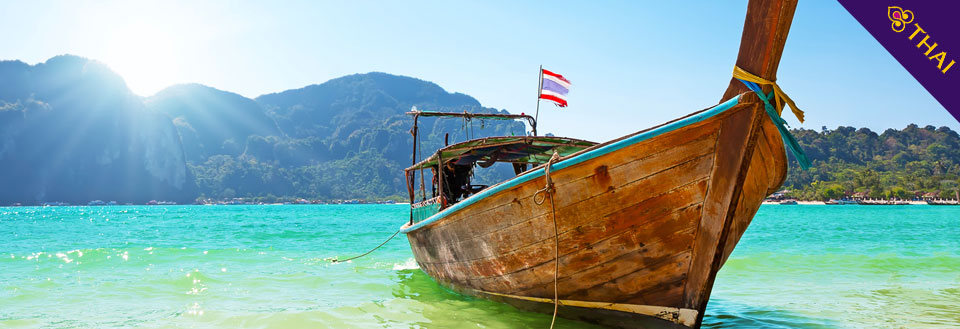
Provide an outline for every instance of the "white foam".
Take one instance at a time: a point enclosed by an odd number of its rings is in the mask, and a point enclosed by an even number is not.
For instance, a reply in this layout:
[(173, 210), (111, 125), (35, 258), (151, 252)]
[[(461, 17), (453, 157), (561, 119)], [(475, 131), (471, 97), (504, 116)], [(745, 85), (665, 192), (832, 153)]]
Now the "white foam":
[(396, 264), (393, 266), (393, 270), (404, 270), (417, 269), (420, 267), (419, 266), (414, 258), (410, 258), (404, 263), (400, 264)]

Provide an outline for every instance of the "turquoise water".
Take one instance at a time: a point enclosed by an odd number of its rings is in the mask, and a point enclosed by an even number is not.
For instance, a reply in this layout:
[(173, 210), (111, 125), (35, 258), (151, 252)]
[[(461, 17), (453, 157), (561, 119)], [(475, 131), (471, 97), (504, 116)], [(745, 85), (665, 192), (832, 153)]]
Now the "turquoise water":
[[(465, 297), (443, 290), (417, 268), (402, 234), (369, 256), (346, 263), (330, 264), (331, 257), (345, 258), (368, 250), (393, 233), (407, 218), (407, 205), (283, 206), (152, 206), (0, 208), (0, 327), (165, 328), (245, 327), (250, 328), (548, 328), (550, 316), (520, 311), (503, 304)], [(912, 206), (764, 206), (718, 277), (704, 323), (709, 328), (761, 327), (802, 328), (899, 328), (960, 326), (960, 207)], [(585, 324), (560, 319), (558, 328), (594, 328)]]

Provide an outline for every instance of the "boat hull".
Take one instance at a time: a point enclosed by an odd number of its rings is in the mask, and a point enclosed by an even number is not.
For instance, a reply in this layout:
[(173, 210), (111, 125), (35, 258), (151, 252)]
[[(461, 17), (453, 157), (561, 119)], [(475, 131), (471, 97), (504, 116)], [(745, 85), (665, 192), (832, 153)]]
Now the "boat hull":
[[(464, 293), (508, 302), (524, 309), (553, 312), (555, 258), (559, 260), (558, 295), (562, 301), (559, 316), (617, 327), (666, 328), (698, 326), (717, 272), (753, 218), (763, 199), (782, 184), (786, 174), (786, 159), (778, 131), (753, 94), (739, 95), (739, 103), (707, 118), (684, 125), (668, 124), (612, 141), (562, 159), (550, 173), (556, 188), (553, 200), (537, 205), (532, 196), (547, 183), (542, 169), (534, 169), (497, 187), (460, 202), (466, 205), (442, 212), (422, 223), (404, 226), (405, 231), (420, 268), (443, 285)], [(557, 218), (559, 258), (555, 254), (554, 210)]]

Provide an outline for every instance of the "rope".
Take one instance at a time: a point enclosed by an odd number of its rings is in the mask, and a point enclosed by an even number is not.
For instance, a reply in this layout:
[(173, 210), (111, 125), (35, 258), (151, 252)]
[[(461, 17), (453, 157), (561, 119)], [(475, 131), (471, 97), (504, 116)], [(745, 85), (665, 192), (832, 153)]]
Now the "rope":
[(398, 230), (386, 240), (382, 243), (376, 247), (358, 256), (353, 257), (343, 260), (333, 259), (332, 262), (335, 263), (341, 262), (345, 262), (365, 256), (369, 254), (378, 249), (384, 245), (401, 232)]
[(757, 84), (751, 81), (739, 80), (757, 94), (764, 104), (765, 111), (774, 123), (778, 130), (786, 147), (788, 148), (797, 160), (802, 169), (807, 170), (810, 166), (810, 162), (806, 156), (802, 148), (794, 137), (785, 126), (786, 122), (776, 111), (774, 107), (770, 102), (770, 98), (776, 97), (774, 91), (768, 94), (764, 94), (761, 87)]
[(551, 195), (554, 191), (554, 187), (550, 173), (551, 168), (552, 164), (559, 160), (559, 154), (555, 151), (551, 158), (547, 162), (545, 168), (545, 172), (546, 186), (534, 193), (534, 202), (538, 205), (542, 205), (546, 197), (542, 194), (546, 193)]
[(554, 310), (551, 322), (550, 328), (553, 329), (558, 311), (559, 302), (558, 295), (559, 252), (559, 237), (554, 198), (555, 189), (550, 174), (551, 165), (560, 159), (559, 154), (555, 151), (546, 164), (545, 171), (546, 186), (535, 193), (533, 197), (534, 201), (537, 205), (542, 205), (546, 198), (544, 194), (549, 195), (551, 206), (551, 212), (553, 220), (555, 235), (555, 253), (554, 292)]
[(785, 104), (790, 106), (792, 111), (801, 124), (804, 122), (804, 112), (798, 108), (794, 102), (779, 86), (776, 82), (762, 78), (746, 71), (737, 66), (735, 66), (733, 73), (733, 77), (742, 81), (747, 81), (762, 85), (768, 85), (772, 86), (775, 95), (774, 99), (776, 104), (775, 108), (778, 115), (783, 113), (784, 102)]

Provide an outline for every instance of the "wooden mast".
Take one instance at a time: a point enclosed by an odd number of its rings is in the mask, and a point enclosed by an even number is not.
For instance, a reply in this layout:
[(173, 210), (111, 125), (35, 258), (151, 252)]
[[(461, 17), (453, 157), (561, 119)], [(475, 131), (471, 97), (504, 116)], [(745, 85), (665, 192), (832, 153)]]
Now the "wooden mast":
[[(736, 65), (745, 70), (767, 80), (776, 81), (776, 74), (798, 0), (751, 0), (748, 5), (739, 52)], [(743, 83), (736, 79), (732, 79), (730, 84), (723, 96), (722, 101), (728, 99), (736, 95), (749, 90)], [(764, 86), (764, 90), (769, 92), (769, 86)]]

